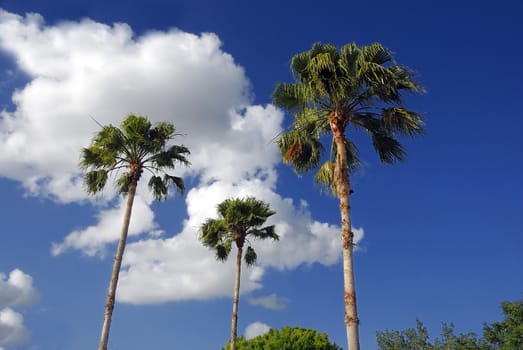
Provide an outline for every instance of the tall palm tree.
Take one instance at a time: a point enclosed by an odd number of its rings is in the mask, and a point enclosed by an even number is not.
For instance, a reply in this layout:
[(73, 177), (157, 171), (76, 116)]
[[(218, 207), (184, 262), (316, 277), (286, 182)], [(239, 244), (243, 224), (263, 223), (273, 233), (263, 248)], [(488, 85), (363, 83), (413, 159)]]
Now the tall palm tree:
[(269, 217), (276, 213), (272, 211), (267, 203), (252, 197), (248, 197), (243, 199), (227, 199), (217, 206), (218, 215), (218, 219), (207, 219), (200, 227), (201, 235), (199, 237), (203, 245), (215, 250), (217, 259), (224, 262), (228, 257), (234, 243), (237, 248), (236, 265), (232, 317), (230, 340), (230, 350), (236, 350), (236, 345), (238, 310), (240, 284), (241, 266), (244, 244), (248, 243), (244, 259), (248, 266), (255, 263), (257, 259), (257, 254), (250, 244), (248, 237), (250, 236), (260, 239), (265, 239), (270, 238), (277, 241), (279, 238), (275, 231), (274, 225), (266, 226), (262, 227)]
[[(278, 145), (284, 161), (292, 166), (298, 174), (314, 168), (319, 168), (315, 181), (339, 199), (341, 216), (341, 233), (343, 257), (345, 320), (349, 350), (359, 350), (358, 319), (352, 257), (355, 236), (351, 230), (350, 199), (351, 188), (349, 174), (358, 164), (357, 148), (347, 135), (359, 129), (368, 133), (382, 162), (391, 163), (405, 158), (405, 150), (397, 140), (398, 136), (423, 134), (423, 121), (419, 114), (406, 108), (402, 96), (402, 92), (422, 92), (423, 88), (414, 81), (414, 73), (406, 67), (396, 64), (390, 52), (379, 43), (359, 47), (354, 43), (346, 44), (339, 51), (335, 45), (315, 43), (310, 50), (296, 55), (292, 58), (291, 65), (296, 83), (278, 83), (273, 94), (273, 103), (296, 115), (290, 129), (279, 137)], [(331, 136), (330, 157), (324, 162), (322, 157), (324, 153), (323, 136)]]
[(122, 228), (113, 267), (105, 308), (104, 317), (99, 346), (99, 350), (106, 350), (107, 346), (119, 274), (128, 233), (133, 203), (138, 183), (146, 169), (151, 175), (148, 185), (157, 200), (162, 200), (167, 198), (169, 186), (173, 185), (178, 191), (183, 192), (184, 186), (182, 178), (163, 173), (168, 169), (174, 169), (176, 164), (189, 165), (186, 155), (190, 152), (185, 146), (171, 145), (170, 141), (176, 136), (173, 124), (162, 122), (153, 126), (146, 117), (130, 114), (123, 121), (120, 128), (111, 125), (105, 126), (95, 135), (89, 147), (82, 149), (81, 168), (87, 171), (84, 176), (84, 181), (88, 194), (96, 194), (104, 188), (111, 172), (118, 172), (117, 186), (119, 193), (127, 196), (127, 201)]

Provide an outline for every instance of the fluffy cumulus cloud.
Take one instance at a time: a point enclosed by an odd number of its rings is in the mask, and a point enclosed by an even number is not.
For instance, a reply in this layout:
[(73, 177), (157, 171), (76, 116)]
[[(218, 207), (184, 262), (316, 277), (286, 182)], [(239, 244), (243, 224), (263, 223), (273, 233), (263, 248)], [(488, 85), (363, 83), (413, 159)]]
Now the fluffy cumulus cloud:
[(205, 139), (211, 142), (225, 136), (229, 129), (232, 110), (244, 107), (248, 102), (248, 81), (242, 68), (235, 63), (232, 57), (221, 50), (219, 38), (213, 34), (194, 35), (174, 29), (168, 32), (154, 32), (135, 38), (131, 28), (125, 24), (106, 25), (89, 20), (78, 22), (63, 22), (55, 26), (46, 26), (43, 18), (36, 14), (30, 14), (23, 17), (0, 10), (0, 48), (13, 57), (21, 71), (28, 75), (29, 82), (14, 93), (12, 99), (16, 107), (14, 111), (1, 110), (0, 129), (0, 175), (21, 181), (32, 194), (51, 196), (61, 201), (68, 202), (85, 198), (77, 172), (80, 148), (87, 145), (98, 126), (91, 117), (104, 124), (119, 124), (123, 117), (130, 112), (147, 115), (152, 121), (174, 121), (179, 131), (190, 135), (182, 141), (194, 146)]
[(18, 344), (24, 342), (28, 337), (28, 332), (23, 323), (23, 317), (19, 312), (14, 311), (10, 308), (5, 308), (0, 310), (0, 349), (3, 349), (3, 346)]
[[(187, 213), (181, 231), (158, 235), (161, 231), (151, 207), (152, 199), (145, 185), (139, 187), (130, 229), (131, 240), (125, 254), (118, 292), (118, 300), (130, 303), (158, 303), (171, 300), (204, 299), (230, 295), (233, 281), (233, 259), (225, 263), (216, 262), (212, 253), (198, 242), (198, 227), (205, 218), (216, 216), (216, 205), (228, 197), (254, 196), (268, 202), (277, 213), (267, 224), (274, 224), (281, 238), (279, 242), (257, 241), (252, 243), (258, 254), (258, 266), (244, 269), (241, 291), (248, 292), (261, 288), (266, 269), (292, 269), (302, 264), (322, 263), (329, 266), (340, 261), (341, 251), (338, 226), (315, 220), (304, 201), (283, 197), (276, 192), (278, 153), (273, 140), (282, 130), (283, 113), (270, 105), (251, 105), (250, 82), (243, 69), (222, 49), (219, 37), (209, 33), (195, 35), (175, 29), (136, 36), (126, 24), (107, 25), (88, 20), (47, 25), (39, 14), (20, 16), (0, 10), (0, 48), (13, 57), (19, 69), (27, 74), (29, 82), (13, 94), (14, 110), (0, 110), (0, 175), (20, 181), (30, 194), (49, 197), (65, 203), (86, 200), (77, 166), (80, 148), (87, 145), (98, 127), (93, 118), (104, 124), (118, 124), (128, 112), (147, 115), (151, 121), (172, 121), (182, 135), (174, 141), (186, 145), (191, 151), (191, 167), (177, 169), (176, 174), (191, 179), (194, 186), (188, 189), (185, 199)], [(104, 255), (106, 246), (118, 239), (124, 202), (113, 199), (115, 192), (109, 189), (103, 195), (95, 223), (91, 226), (70, 232), (63, 241), (54, 243), (51, 251), (56, 256), (68, 250), (78, 250), (88, 255)], [(281, 307), (282, 300), (269, 298), (258, 303), (267, 307)], [(357, 229), (356, 240), (362, 239), (363, 230)]]
[(19, 269), (15, 269), (10, 272), (8, 276), (4, 273), (0, 272), (0, 308), (11, 307), (21, 307), (33, 304), (38, 298), (38, 293), (33, 286), (32, 277)]
[(27, 339), (30, 334), (24, 325), (22, 314), (13, 310), (16, 307), (24, 307), (33, 304), (38, 298), (38, 293), (32, 283), (32, 277), (18, 269), (14, 269), (8, 276), (0, 271), (0, 349), (8, 345), (13, 345), (21, 343)]
[(246, 328), (244, 333), (244, 337), (248, 340), (264, 334), (268, 332), (272, 328), (268, 325), (260, 322), (256, 322), (249, 324)]

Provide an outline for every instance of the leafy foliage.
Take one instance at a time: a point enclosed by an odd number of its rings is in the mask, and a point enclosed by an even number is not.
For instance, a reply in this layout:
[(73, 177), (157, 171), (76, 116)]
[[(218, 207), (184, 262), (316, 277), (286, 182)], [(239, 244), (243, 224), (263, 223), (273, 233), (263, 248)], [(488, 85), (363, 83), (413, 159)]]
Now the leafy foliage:
[[(343, 350), (336, 344), (330, 342), (326, 333), (320, 333), (312, 329), (306, 329), (298, 327), (284, 327), (280, 330), (276, 330), (272, 329), (266, 334), (247, 340), (243, 336), (237, 339), (236, 349), (239, 350)], [(228, 344), (221, 350), (229, 350), (229, 344)]]
[(401, 331), (393, 331), (377, 332), (378, 350), (451, 350), (488, 350), (490, 349), (485, 342), (472, 333), (455, 335), (454, 332), (454, 325), (443, 324), (442, 337), (435, 339), (432, 344), (429, 340), (429, 335), (427, 329), (420, 320), (416, 320), (416, 328), (413, 328)]
[(484, 336), (487, 341), (495, 346), (495, 349), (502, 350), (523, 349), (523, 299), (513, 302), (502, 302), (502, 308), (505, 319), (500, 322), (495, 322), (490, 325), (484, 325)]
[(417, 320), (415, 329), (409, 329), (401, 331), (393, 331), (377, 332), (378, 349), (381, 350), (512, 350), (523, 349), (523, 300), (512, 302), (503, 302), (502, 307), (505, 318), (503, 321), (491, 323), (491, 325), (485, 324), (483, 330), (483, 337), (479, 337), (473, 333), (455, 335), (454, 330), (454, 325), (443, 324), (442, 334), (441, 338), (437, 338), (432, 342), (429, 341), (428, 331), (421, 321)]

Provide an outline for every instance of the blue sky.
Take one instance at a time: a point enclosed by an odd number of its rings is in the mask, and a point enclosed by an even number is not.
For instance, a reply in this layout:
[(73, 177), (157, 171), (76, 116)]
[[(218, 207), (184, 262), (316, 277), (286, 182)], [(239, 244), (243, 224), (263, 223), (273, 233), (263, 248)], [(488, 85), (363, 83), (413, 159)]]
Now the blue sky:
[(481, 333), (481, 324), (501, 319), (500, 301), (521, 298), (523, 289), (523, 191), (521, 93), (523, 70), (520, 65), (523, 5), (518, 2), (384, 1), (351, 2), (347, 1), (165, 1), (0, 1), (0, 190), (2, 197), (0, 236), (0, 349), (95, 349), (121, 216), (121, 202), (109, 187), (100, 197), (90, 198), (83, 192), (76, 167), (81, 149), (97, 129), (91, 118), (117, 125), (128, 112), (142, 113), (155, 121), (171, 120), (184, 135), (176, 141), (192, 148), (191, 169), (177, 169), (189, 186), (185, 197), (174, 196), (164, 203), (154, 203), (144, 189), (139, 191), (110, 339), (110, 349), (219, 349), (229, 337), (232, 285), (232, 262), (221, 264), (195, 240), (197, 224), (214, 213), (214, 205), (227, 197), (252, 194), (271, 203), (278, 213), (273, 219), (283, 237), (279, 243), (256, 243), (260, 265), (244, 270), (239, 320), (239, 334), (294, 324), (327, 332), (332, 340), (345, 347), (337, 200), (321, 195), (308, 175), (299, 178), (280, 162), (272, 140), (292, 119), (270, 105), (270, 95), (276, 82), (291, 81), (290, 58), (318, 41), (341, 45), (354, 41), (361, 45), (379, 41), (395, 53), (397, 61), (416, 70), (427, 94), (407, 97), (409, 107), (425, 115), (427, 136), (404, 141), (410, 153), (406, 162), (392, 166), (380, 164), (364, 135), (355, 135), (365, 164), (353, 177), (353, 223), (360, 239), (355, 262), (362, 349), (376, 349), (375, 331), (412, 327), (418, 316), (436, 336), (442, 322), (454, 322), (457, 331)]

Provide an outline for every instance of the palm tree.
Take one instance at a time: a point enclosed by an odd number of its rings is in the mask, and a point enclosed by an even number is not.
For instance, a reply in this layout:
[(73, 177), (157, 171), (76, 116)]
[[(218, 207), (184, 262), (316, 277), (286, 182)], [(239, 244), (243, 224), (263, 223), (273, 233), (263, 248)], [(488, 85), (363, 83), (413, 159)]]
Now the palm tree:
[[(359, 47), (354, 43), (346, 44), (339, 51), (335, 45), (315, 43), (311, 50), (295, 55), (292, 59), (291, 66), (296, 83), (278, 83), (273, 94), (273, 103), (296, 115), (290, 129), (279, 137), (278, 146), (284, 162), (290, 164), (299, 175), (313, 168), (319, 168), (315, 178), (316, 182), (339, 199), (341, 216), (341, 233), (343, 258), (345, 319), (349, 350), (359, 350), (358, 319), (352, 257), (355, 236), (351, 230), (350, 201), (350, 172), (358, 166), (357, 148), (347, 135), (359, 129), (368, 133), (382, 162), (391, 163), (405, 158), (405, 150), (397, 140), (398, 136), (423, 134), (423, 121), (419, 114), (406, 108), (403, 101), (402, 92), (422, 92), (423, 88), (413, 80), (415, 74), (407, 67), (396, 64), (390, 52), (379, 43)], [(323, 162), (322, 156), (325, 152), (323, 145), (323, 136), (331, 136), (330, 158)]]
[(116, 289), (130, 222), (133, 203), (138, 183), (144, 170), (148, 171), (151, 175), (148, 185), (157, 200), (167, 199), (169, 186), (173, 184), (176, 189), (182, 193), (184, 189), (182, 178), (162, 173), (167, 169), (174, 169), (176, 164), (190, 165), (185, 156), (190, 153), (186, 147), (177, 145), (168, 145), (175, 135), (175, 128), (172, 124), (163, 122), (152, 126), (146, 117), (130, 114), (123, 121), (120, 128), (111, 125), (105, 126), (95, 135), (89, 147), (82, 149), (81, 168), (87, 171), (84, 176), (84, 182), (89, 194), (96, 194), (105, 187), (109, 174), (116, 171), (118, 175), (117, 184), (118, 192), (127, 196), (127, 201), (121, 233), (116, 253), (105, 307), (104, 318), (99, 346), (99, 350), (107, 350), (109, 333), (115, 301)]
[(228, 257), (234, 242), (237, 248), (235, 280), (230, 341), (230, 350), (236, 350), (236, 345), (238, 310), (240, 284), (241, 264), (244, 246), (245, 242), (249, 243), (244, 258), (247, 265), (251, 265), (255, 263), (257, 259), (257, 255), (247, 238), (251, 236), (255, 238), (264, 239), (270, 238), (277, 241), (279, 237), (275, 232), (274, 225), (266, 226), (262, 227), (268, 218), (276, 213), (269, 208), (267, 203), (252, 197), (248, 197), (243, 199), (227, 199), (218, 205), (217, 209), (219, 217), (216, 219), (207, 219), (200, 227), (201, 235), (199, 237), (203, 245), (215, 250), (217, 259), (224, 262)]

